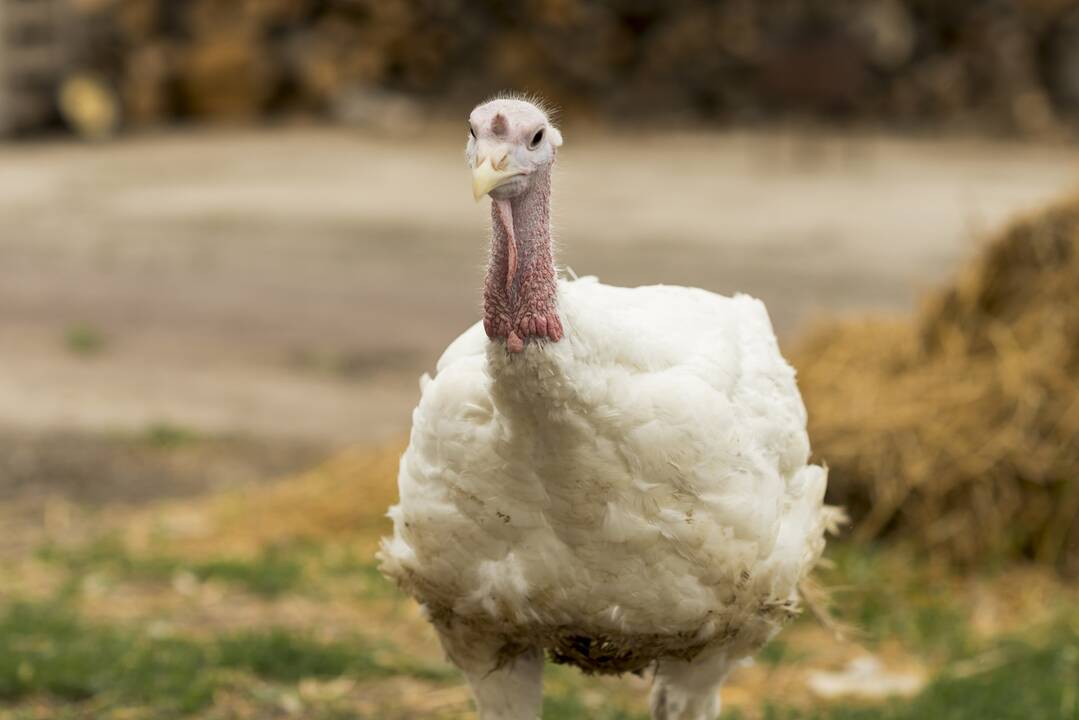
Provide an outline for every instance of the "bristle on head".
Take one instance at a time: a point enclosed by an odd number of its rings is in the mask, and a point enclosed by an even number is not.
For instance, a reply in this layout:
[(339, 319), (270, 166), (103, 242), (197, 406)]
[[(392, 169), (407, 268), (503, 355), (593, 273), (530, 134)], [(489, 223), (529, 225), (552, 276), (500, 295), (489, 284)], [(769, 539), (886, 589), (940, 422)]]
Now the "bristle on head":
[(515, 129), (524, 123), (544, 122), (549, 128), (552, 142), (555, 147), (562, 145), (562, 136), (554, 121), (558, 111), (538, 95), (513, 92), (500, 92), (477, 105), (470, 117), (478, 123), (477, 127), (486, 126), (495, 137), (505, 137), (509, 129)]
[(484, 101), (485, 103), (494, 100), (506, 100), (523, 102), (532, 105), (542, 113), (550, 123), (554, 124), (558, 118), (559, 113), (559, 109), (544, 98), (538, 94), (513, 91), (502, 91), (492, 96)]

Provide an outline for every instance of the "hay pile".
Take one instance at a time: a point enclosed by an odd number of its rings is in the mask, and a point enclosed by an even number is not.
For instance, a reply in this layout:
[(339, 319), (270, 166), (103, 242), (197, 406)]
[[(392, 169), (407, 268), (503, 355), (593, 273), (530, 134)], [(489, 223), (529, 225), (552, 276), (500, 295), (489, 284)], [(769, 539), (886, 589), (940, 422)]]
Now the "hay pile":
[(933, 297), (911, 322), (864, 321), (819, 328), (799, 347), (793, 357), (810, 414), (810, 430), (816, 454), (830, 465), (830, 500), (846, 505), (857, 521), (856, 537), (863, 539), (894, 533), (962, 564), (1023, 556), (1056, 565), (1068, 575), (1079, 575), (1079, 202), (1077, 198), (1015, 223), (996, 238), (948, 289)]
[(397, 500), (397, 465), (404, 445), (393, 444), (374, 448), (357, 447), (345, 450), (312, 469), (266, 485), (253, 484), (219, 494), (158, 504), (128, 522), (123, 538), (130, 548), (142, 551), (165, 551), (182, 556), (218, 555), (251, 557), (268, 547), (305, 543), (348, 542), (369, 556), (373, 555), (380, 539), (392, 529), (385, 510)]

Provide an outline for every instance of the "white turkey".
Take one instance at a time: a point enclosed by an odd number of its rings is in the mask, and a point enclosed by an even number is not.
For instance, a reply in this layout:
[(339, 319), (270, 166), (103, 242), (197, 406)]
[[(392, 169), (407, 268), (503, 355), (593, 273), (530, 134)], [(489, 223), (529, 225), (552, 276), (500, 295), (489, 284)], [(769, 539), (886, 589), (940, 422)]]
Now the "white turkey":
[(832, 512), (822, 504), (827, 473), (809, 462), (806, 415), (792, 370), (780, 354), (765, 306), (746, 294), (728, 298), (698, 289), (667, 286), (619, 288), (588, 279), (558, 280), (553, 260), (549, 218), (551, 170), (563, 138), (544, 110), (523, 99), (499, 98), (480, 105), (471, 112), (466, 153), (476, 198), (491, 195), (492, 238), (482, 320), (451, 343), (437, 364), (437, 375), (421, 379), (422, 394), (399, 472), (400, 502), (389, 511), (395, 528), (380, 550), (382, 570), (423, 605), (450, 659), (466, 674), (482, 720), (533, 720), (541, 714), (543, 657), (604, 674), (653, 670), (652, 716), (663, 720), (713, 720), (719, 713), (718, 689), (730, 669), (762, 647), (798, 609), (799, 587), (820, 556)]

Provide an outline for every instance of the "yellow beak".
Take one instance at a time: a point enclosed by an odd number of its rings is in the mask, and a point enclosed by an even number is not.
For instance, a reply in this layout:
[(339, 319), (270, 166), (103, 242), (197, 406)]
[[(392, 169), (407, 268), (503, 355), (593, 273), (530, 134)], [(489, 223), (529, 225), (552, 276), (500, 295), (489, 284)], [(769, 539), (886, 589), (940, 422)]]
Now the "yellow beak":
[(504, 158), (499, 164), (502, 169), (496, 169), (492, 159), (479, 157), (472, 171), (472, 186), (474, 198), (477, 202), (488, 193), (521, 173), (517, 168), (511, 168)]

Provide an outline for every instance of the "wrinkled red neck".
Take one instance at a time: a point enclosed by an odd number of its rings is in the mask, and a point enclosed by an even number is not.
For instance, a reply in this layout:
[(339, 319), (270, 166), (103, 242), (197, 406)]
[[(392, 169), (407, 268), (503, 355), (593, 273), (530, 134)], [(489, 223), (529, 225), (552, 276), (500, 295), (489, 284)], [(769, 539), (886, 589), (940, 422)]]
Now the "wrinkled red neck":
[(550, 170), (542, 169), (534, 176), (527, 192), (508, 200), (492, 200), (492, 243), (484, 294), (484, 326), (490, 339), (504, 339), (509, 352), (520, 352), (530, 338), (558, 341), (563, 333), (556, 306), (556, 278), (550, 234)]

